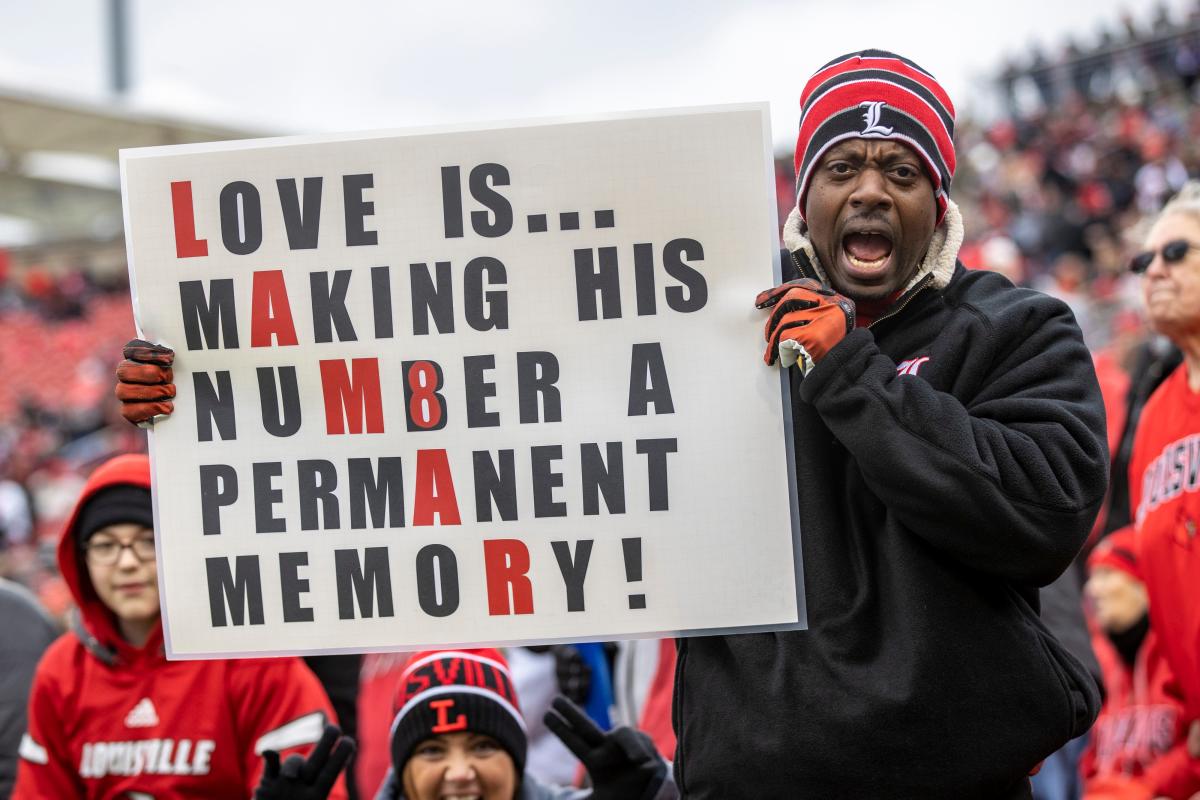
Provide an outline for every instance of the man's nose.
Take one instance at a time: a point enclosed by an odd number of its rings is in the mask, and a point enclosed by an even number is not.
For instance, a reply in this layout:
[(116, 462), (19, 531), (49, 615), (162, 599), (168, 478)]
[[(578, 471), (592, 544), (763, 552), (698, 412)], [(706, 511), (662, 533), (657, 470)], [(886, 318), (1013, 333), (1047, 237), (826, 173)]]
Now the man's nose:
[(887, 210), (892, 207), (892, 200), (887, 191), (886, 178), (880, 170), (871, 168), (864, 168), (859, 174), (852, 192), (849, 198), (849, 202), (852, 208), (859, 211)]

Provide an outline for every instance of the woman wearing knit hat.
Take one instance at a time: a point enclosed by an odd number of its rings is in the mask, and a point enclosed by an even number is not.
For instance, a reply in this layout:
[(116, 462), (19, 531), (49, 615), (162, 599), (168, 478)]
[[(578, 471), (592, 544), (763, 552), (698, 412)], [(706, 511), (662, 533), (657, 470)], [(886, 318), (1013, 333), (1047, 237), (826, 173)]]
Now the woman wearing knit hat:
[(571, 701), (558, 697), (545, 723), (585, 765), (594, 787), (584, 790), (543, 786), (524, 772), (527, 749), (526, 728), (505, 659), (496, 649), (428, 651), (412, 655), (401, 676), (391, 734), (392, 769), (375, 800), (585, 800), (667, 800), (678, 796), (665, 764), (646, 735), (625, 727), (609, 733), (601, 732)]
[[(255, 797), (301, 800), (320, 777), (328, 780), (318, 795), (346, 798), (344, 784), (333, 780), (352, 749), (348, 742), (335, 748), (336, 731), (325, 732), (333, 710), (315, 677), (298, 659), (166, 661), (163, 650), (149, 466), (146, 456), (126, 455), (108, 461), (93, 472), (61, 536), (57, 562), (79, 608), (71, 631), (56, 640), (39, 663), (29, 701), (28, 730), (21, 742), (14, 799), (41, 800), (48, 798), (249, 797), (265, 774), (265, 789)], [(322, 760), (335, 762), (322, 777), (297, 769), (299, 757), (324, 735)], [(278, 758), (291, 755), (282, 776)]]

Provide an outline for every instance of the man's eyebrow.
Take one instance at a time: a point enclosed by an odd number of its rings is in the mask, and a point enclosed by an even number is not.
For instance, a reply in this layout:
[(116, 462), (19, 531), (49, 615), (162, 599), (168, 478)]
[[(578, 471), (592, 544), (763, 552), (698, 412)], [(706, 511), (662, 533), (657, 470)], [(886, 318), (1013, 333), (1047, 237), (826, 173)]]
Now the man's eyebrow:
[(835, 161), (858, 161), (860, 162), (864, 160), (864, 153), (862, 147), (847, 147), (843, 148), (839, 147), (827, 151), (823, 158), (824, 162)]
[(920, 165), (920, 161), (917, 155), (906, 148), (888, 151), (879, 155), (877, 160), (886, 164), (891, 164), (899, 162), (907, 162)]

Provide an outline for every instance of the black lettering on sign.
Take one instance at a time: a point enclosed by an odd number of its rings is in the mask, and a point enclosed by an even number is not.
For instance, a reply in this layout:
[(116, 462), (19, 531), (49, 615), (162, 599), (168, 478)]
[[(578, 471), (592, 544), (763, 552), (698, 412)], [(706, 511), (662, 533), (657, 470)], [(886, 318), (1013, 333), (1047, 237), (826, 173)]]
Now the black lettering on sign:
[(636, 450), (638, 454), (646, 455), (649, 490), (649, 510), (654, 511), (664, 511), (669, 509), (667, 462), (667, 454), (677, 452), (677, 440), (672, 438), (636, 440)]
[(295, 178), (282, 178), (276, 180), (286, 232), (290, 250), (314, 249), (318, 246), (322, 188), (323, 179), (319, 177), (305, 177), (303, 184), (303, 207), (299, 196)]
[(369, 458), (352, 458), (348, 460), (351, 529), (368, 528), (367, 512), (369, 508), (370, 514), (370, 527), (377, 529), (387, 527), (396, 528), (404, 526), (404, 503), (402, 461), (401, 457), (380, 457), (378, 461), (378, 478)]
[(196, 422), (199, 441), (212, 441), (214, 424), (223, 440), (236, 440), (236, 429), (235, 408), (230, 373), (223, 370), (215, 373), (217, 384), (214, 388), (207, 372), (193, 372), (193, 388), (196, 413)]
[(555, 385), (559, 378), (559, 363), (553, 353), (544, 351), (517, 352), (518, 399), (519, 417), (521, 424), (528, 424), (540, 422), (559, 422), (562, 418), (560, 393)]
[(441, 171), (442, 197), (444, 224), (444, 238), (461, 238), (463, 234), (462, 197), (460, 168), (456, 166), (442, 166)]
[(259, 367), (256, 371), (259, 390), (261, 412), (264, 429), (274, 437), (289, 437), (298, 432), (302, 420), (296, 366), (281, 366), (279, 367)]
[(325, 530), (340, 528), (340, 517), (338, 500), (334, 492), (337, 487), (337, 472), (332, 462), (326, 460), (315, 459), (311, 460), (298, 460), (297, 465), (297, 476), (301, 524), (301, 530), (317, 530), (320, 526), (319, 517), (324, 519)]
[[(335, 550), (335, 567), (340, 620), (355, 619), (355, 608), (356, 604), (362, 618), (391, 617), (394, 613), (389, 559), (386, 547), (369, 547), (363, 549), (361, 562), (358, 549)], [(378, 604), (378, 614), (374, 613)]]
[(299, 568), (308, 564), (308, 553), (304, 551), (296, 552), (280, 552), (279, 557), (281, 600), (284, 622), (310, 622), (314, 620), (313, 610), (302, 605), (300, 595), (309, 592), (309, 580), (299, 576)]
[(386, 266), (371, 267), (372, 297), (375, 334), (376, 339), (393, 338), (393, 318), (390, 275), (390, 268)]
[(580, 447), (583, 505), (585, 515), (599, 515), (599, 495), (603, 494), (606, 507), (610, 514), (625, 514), (625, 501), (622, 448), (621, 442), (607, 442), (606, 447), (607, 456), (601, 456), (598, 443), (582, 443)]
[(262, 223), (261, 204), (258, 191), (254, 185), (244, 181), (234, 181), (222, 188), (219, 198), (220, 219), (224, 246), (231, 254), (246, 255), (255, 252), (262, 243)]
[(575, 249), (574, 254), (578, 317), (579, 321), (592, 321), (598, 319), (597, 295), (603, 307), (603, 319), (621, 318), (621, 305), (617, 251), (617, 247), (600, 247), (597, 252), (599, 257), (599, 267), (594, 266), (594, 251), (590, 249)]
[(212, 349), (237, 349), (238, 345), (233, 279), (217, 279), (210, 282), (210, 295), (206, 297), (202, 280), (183, 281), (179, 284), (181, 308), (187, 346), (189, 350)]
[(478, 522), (489, 522), (493, 520), (492, 509), (493, 503), (502, 520), (513, 521), (517, 519), (517, 507), (514, 450), (498, 450), (499, 467), (494, 463), (488, 451), (476, 451), (472, 453), (475, 491), (476, 517)]
[(439, 333), (454, 333), (453, 290), (451, 275), (451, 262), (435, 262), (436, 280), (430, 275), (428, 265), (424, 263), (410, 263), (410, 294), (414, 335), (428, 335), (430, 331), (429, 320), (433, 319)]
[(654, 268), (654, 246), (649, 243), (636, 243), (633, 247), (634, 252), (635, 284), (637, 311), (638, 315), (652, 315), (656, 313), (656, 302)]
[(655, 414), (674, 414), (674, 407), (661, 346), (657, 341), (648, 343), (636, 343), (632, 345), (627, 416), (647, 415), (650, 404), (654, 405)]
[(273, 508), (282, 502), (282, 490), (275, 488), (273, 479), (282, 475), (282, 462), (256, 462), (252, 466), (256, 533), (268, 533), (285, 532), (286, 526), (284, 518), (274, 516)]
[(704, 260), (703, 246), (694, 239), (682, 238), (669, 241), (663, 250), (664, 268), (669, 275), (679, 281), (683, 286), (669, 286), (665, 291), (667, 304), (674, 311), (686, 313), (698, 311), (707, 304), (707, 283), (703, 275), (683, 259)]
[(469, 325), (475, 330), (482, 331), (493, 329), (508, 329), (508, 305), (506, 292), (499, 290), (484, 292), (485, 277), (488, 285), (506, 285), (506, 271), (502, 262), (495, 258), (485, 256), (472, 259), (466, 266), (464, 272), (464, 314)]
[(500, 424), (499, 412), (487, 411), (487, 399), (496, 396), (496, 384), (486, 379), (485, 373), (495, 368), (495, 355), (489, 355), (465, 356), (463, 360), (464, 366), (464, 388), (466, 400), (467, 428), (494, 427)]
[(346, 304), (346, 298), (352, 270), (336, 270), (331, 287), (328, 273), (321, 271), (310, 273), (310, 287), (314, 333), (314, 338), (317, 343), (327, 343), (333, 341), (332, 328), (336, 328), (338, 341), (358, 341)]
[(430, 616), (439, 618), (451, 615), (458, 609), (460, 599), (457, 563), (455, 555), (449, 547), (439, 544), (432, 544), (424, 547), (418, 552), (416, 559), (416, 573), (419, 603), (423, 611)]
[(479, 235), (490, 238), (502, 237), (512, 229), (513, 217), (511, 203), (491, 186), (510, 186), (509, 172), (504, 166), (494, 163), (488, 163), (473, 167), (469, 177), (470, 192), (475, 199), (489, 211), (471, 211), (472, 227)]
[(563, 474), (553, 470), (553, 462), (562, 460), (562, 447), (558, 445), (536, 446), (530, 448), (531, 460), (531, 473), (534, 501), (534, 512), (536, 517), (561, 517), (567, 514), (567, 503), (555, 501), (554, 490), (563, 486)]
[(367, 189), (373, 188), (373, 174), (343, 175), (343, 184), (346, 242), (347, 246), (377, 245), (377, 232), (366, 230), (366, 217), (374, 215), (374, 203), (363, 198), (363, 192)]
[(224, 464), (199, 465), (199, 475), (201, 491), (202, 528), (204, 535), (216, 535), (221, 533), (219, 508), (231, 505), (238, 499), (238, 486), (236, 470), (231, 466)]
[(224, 627), (231, 623), (236, 626), (245, 625), (247, 617), (250, 625), (264, 625), (262, 594), (258, 555), (242, 555), (235, 558), (236, 567), (231, 568), (229, 558), (215, 557), (206, 558), (206, 569), (212, 627)]
[(563, 578), (567, 594), (567, 612), (585, 612), (584, 584), (594, 540), (579, 540), (576, 544), (574, 555), (572, 555), (569, 542), (565, 541), (553, 541), (551, 544)]

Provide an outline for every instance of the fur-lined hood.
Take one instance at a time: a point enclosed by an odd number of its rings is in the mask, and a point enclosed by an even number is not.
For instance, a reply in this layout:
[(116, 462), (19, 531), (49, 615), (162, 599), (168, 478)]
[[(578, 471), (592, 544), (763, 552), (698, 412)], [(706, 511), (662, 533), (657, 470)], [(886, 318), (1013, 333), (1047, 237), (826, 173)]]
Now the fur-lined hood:
[[(961, 213), (955, 203), (950, 200), (942, 223), (935, 231), (928, 250), (917, 272), (902, 291), (907, 292), (928, 274), (932, 274), (931, 286), (936, 289), (945, 288), (954, 272), (958, 254), (964, 238), (964, 227)], [(801, 218), (797, 208), (793, 208), (785, 224), (783, 231), (784, 246), (791, 252), (801, 251), (805, 254), (822, 282), (829, 283), (828, 276), (818, 259), (812, 244), (807, 235), (807, 225)]]

